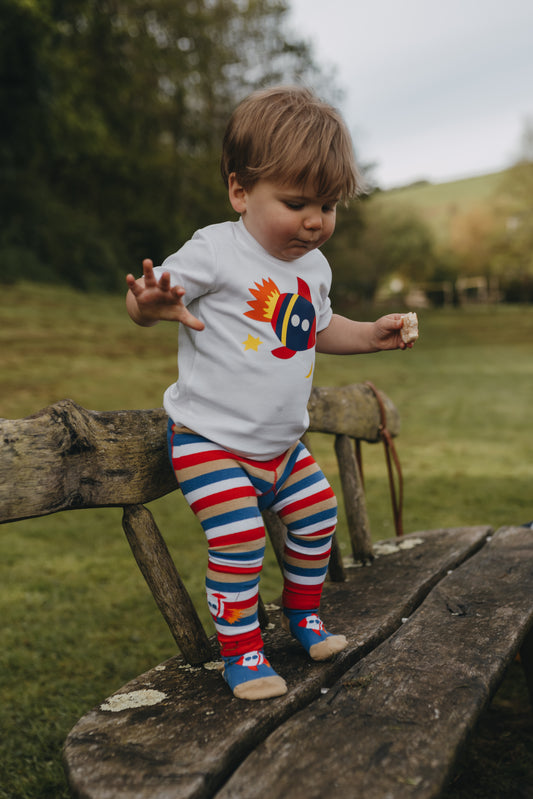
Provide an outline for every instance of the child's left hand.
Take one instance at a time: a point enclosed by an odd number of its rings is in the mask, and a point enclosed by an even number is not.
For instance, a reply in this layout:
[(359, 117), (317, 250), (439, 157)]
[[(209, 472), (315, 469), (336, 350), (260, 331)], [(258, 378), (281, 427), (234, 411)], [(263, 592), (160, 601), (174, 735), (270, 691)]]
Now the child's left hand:
[(403, 325), (403, 321), (402, 314), (395, 313), (386, 315), (378, 319), (374, 323), (374, 333), (376, 348), (380, 350), (404, 349), (413, 347), (413, 342), (406, 344), (402, 339), (400, 331)]

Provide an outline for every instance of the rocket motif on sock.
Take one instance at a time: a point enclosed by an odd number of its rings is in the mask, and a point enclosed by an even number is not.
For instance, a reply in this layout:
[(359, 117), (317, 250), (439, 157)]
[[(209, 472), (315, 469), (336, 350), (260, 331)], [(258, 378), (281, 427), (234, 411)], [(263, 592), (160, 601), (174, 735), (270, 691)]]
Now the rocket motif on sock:
[(268, 660), (265, 656), (263, 652), (258, 651), (255, 651), (244, 654), (237, 662), (237, 665), (240, 665), (256, 671), (258, 670), (259, 666), (264, 665), (270, 668), (270, 664)]
[(325, 630), (323, 623), (317, 615), (311, 615), (302, 619), (298, 624), (298, 626), (306, 629), (315, 633), (320, 637)]

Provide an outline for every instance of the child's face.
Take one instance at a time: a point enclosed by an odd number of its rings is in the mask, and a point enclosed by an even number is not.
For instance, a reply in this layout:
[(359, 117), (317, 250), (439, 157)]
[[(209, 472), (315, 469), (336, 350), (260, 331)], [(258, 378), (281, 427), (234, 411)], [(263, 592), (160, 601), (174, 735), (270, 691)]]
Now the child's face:
[(260, 180), (250, 189), (246, 190), (238, 184), (234, 175), (230, 175), (229, 184), (230, 200), (234, 209), (241, 214), (245, 226), (249, 232), (269, 254), (281, 260), (292, 261), (325, 243), (333, 234), (335, 226), (337, 200), (317, 197), (313, 192), (306, 189), (281, 185), (264, 179)]

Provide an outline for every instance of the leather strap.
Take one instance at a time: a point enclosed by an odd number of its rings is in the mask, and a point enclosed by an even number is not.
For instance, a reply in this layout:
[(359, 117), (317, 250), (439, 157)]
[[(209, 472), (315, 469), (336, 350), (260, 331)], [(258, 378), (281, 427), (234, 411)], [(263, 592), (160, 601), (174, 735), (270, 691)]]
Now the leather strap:
[[(389, 481), (395, 529), (397, 537), (403, 537), (403, 523), (402, 519), (403, 505), (403, 478), (400, 461), (395, 447), (393, 439), (387, 427), (387, 420), (385, 407), (381, 397), (377, 389), (370, 381), (366, 381), (365, 385), (369, 387), (375, 396), (377, 401), (380, 412), (381, 422), (379, 429), (380, 435), (384, 445)], [(356, 453), (359, 467), (362, 475), (361, 455), (359, 445)], [(396, 469), (396, 483), (394, 474), (393, 465)]]

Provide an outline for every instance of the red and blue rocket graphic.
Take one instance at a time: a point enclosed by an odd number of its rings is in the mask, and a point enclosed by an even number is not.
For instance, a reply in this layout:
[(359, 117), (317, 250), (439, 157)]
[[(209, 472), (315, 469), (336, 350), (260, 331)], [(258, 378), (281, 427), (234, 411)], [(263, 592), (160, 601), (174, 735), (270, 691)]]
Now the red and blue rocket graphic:
[(310, 289), (303, 279), (297, 277), (298, 293), (294, 294), (285, 293), (281, 294), (275, 283), (270, 279), (264, 279), (262, 284), (255, 283), (256, 288), (251, 288), (250, 293), (256, 298), (247, 302), (253, 308), (243, 315), (258, 321), (270, 322), (282, 346), (271, 351), (274, 356), (281, 359), (290, 359), (299, 351), (304, 351), (312, 348), (316, 341), (316, 315), (311, 299)]
[(323, 623), (317, 615), (313, 614), (304, 618), (299, 622), (298, 626), (306, 629), (315, 633), (320, 637), (325, 630)]
[(271, 666), (268, 660), (265, 656), (263, 652), (258, 651), (254, 651), (244, 654), (237, 662), (237, 664), (251, 669), (257, 671), (259, 666), (264, 664), (269, 667)]

